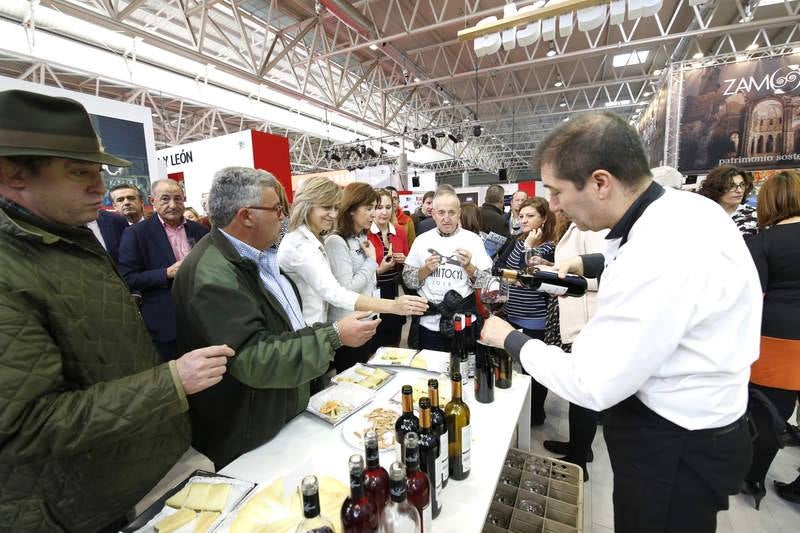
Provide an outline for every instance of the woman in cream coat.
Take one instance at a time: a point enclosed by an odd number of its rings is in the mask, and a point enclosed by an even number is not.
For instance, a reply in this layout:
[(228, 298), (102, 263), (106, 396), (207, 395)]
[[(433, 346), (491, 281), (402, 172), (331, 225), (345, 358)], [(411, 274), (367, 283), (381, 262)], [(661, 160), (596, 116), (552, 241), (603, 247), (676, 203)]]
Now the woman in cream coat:
[(351, 310), (404, 315), (421, 315), (427, 308), (426, 299), (414, 296), (401, 296), (394, 300), (381, 299), (361, 294), (343, 287), (333, 274), (323, 242), (324, 237), (334, 230), (340, 199), (340, 187), (326, 177), (314, 177), (303, 182), (294, 199), (288, 232), (281, 242), (278, 252), (278, 260), (281, 271), (290, 277), (297, 287), (300, 294), (304, 318), (308, 325), (328, 321), (328, 306)]
[[(547, 440), (543, 443), (545, 448), (554, 453), (565, 454), (564, 460), (580, 465), (584, 471), (584, 481), (588, 480), (586, 463), (592, 459), (591, 445), (597, 429), (598, 413), (577, 405), (570, 403), (569, 410), (569, 434), (570, 438), (569, 442)], [(586, 324), (596, 311), (598, 279), (587, 279), (588, 285), (585, 296), (578, 298), (558, 298), (559, 328), (562, 346), (565, 351), (570, 352), (572, 343)], [(594, 232), (581, 230), (572, 222), (555, 247), (555, 264), (579, 255), (604, 252), (607, 244), (605, 237), (608, 231)]]

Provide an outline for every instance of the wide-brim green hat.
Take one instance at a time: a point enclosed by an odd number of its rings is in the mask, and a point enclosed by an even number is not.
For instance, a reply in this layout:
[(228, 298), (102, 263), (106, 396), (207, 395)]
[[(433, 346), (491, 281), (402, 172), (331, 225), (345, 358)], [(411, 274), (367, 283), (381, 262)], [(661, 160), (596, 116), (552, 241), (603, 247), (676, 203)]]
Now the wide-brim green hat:
[(131, 162), (106, 153), (92, 124), (88, 112), (79, 102), (67, 98), (53, 97), (22, 90), (0, 91), (0, 156), (50, 156), (85, 161), (119, 167), (129, 167)]

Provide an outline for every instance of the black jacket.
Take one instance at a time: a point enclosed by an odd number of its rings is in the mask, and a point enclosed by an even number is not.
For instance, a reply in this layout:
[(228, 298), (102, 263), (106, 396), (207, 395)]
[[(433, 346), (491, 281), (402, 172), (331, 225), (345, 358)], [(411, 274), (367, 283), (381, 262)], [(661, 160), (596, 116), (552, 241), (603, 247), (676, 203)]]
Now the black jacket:
[(499, 235), (507, 237), (510, 235), (508, 226), (504, 217), (503, 213), (499, 208), (491, 204), (485, 203), (480, 207), (481, 221), (481, 230), (486, 233), (494, 232)]

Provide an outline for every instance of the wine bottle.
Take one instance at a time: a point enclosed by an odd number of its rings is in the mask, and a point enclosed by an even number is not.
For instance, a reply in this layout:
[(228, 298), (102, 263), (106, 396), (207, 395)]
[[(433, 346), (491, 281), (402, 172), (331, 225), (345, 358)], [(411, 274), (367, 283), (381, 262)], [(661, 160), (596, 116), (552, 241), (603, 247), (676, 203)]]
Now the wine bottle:
[(512, 281), (517, 281), (529, 288), (556, 296), (572, 296), (577, 297), (584, 296), (587, 289), (587, 281), (584, 277), (568, 273), (564, 279), (560, 278), (556, 272), (541, 270), (537, 268), (532, 273), (506, 269), (500, 269), (499, 274), (505, 279)]
[(351, 456), (349, 460), (350, 480), (350, 494), (344, 501), (341, 508), (340, 516), (344, 533), (367, 533), (376, 532), (379, 524), (379, 516), (372, 502), (367, 495), (364, 489), (364, 462), (362, 457), (356, 454)]
[(477, 345), (474, 384), (476, 401), (483, 403), (492, 403), (494, 400), (495, 372), (492, 350), (490, 346), (481, 341), (477, 341)]
[[(476, 354), (476, 332), (475, 334), (476, 324), (473, 325), (472, 314), (466, 314), (466, 339), (467, 363), (467, 374), (469, 378), (474, 378), (475, 374)], [(462, 375), (464, 371), (462, 367)]]
[(492, 351), (496, 366), (496, 380), (495, 384), (497, 388), (504, 389), (511, 388), (512, 384), (513, 368), (513, 359), (503, 348), (493, 348)]
[(390, 485), (390, 500), (384, 510), (381, 520), (379, 529), (380, 533), (421, 533), (421, 518), (416, 508), (407, 501), (406, 475), (403, 465), (399, 462), (393, 462), (389, 469)]
[(402, 407), (403, 413), (397, 420), (395, 424), (396, 438), (398, 445), (399, 460), (403, 462), (405, 457), (404, 444), (405, 435), (409, 432), (418, 432), (419, 428), (419, 421), (413, 412), (413, 389), (411, 385), (402, 385)]
[(296, 528), (294, 533), (334, 533), (335, 530), (332, 522), (326, 518), (320, 515), (319, 486), (317, 478), (313, 474), (303, 478), (301, 482), (301, 489), (303, 504), (303, 512), (304, 518)]
[(451, 342), (450, 363), (450, 373), (451, 377), (455, 372), (460, 372), (462, 355), (464, 352), (464, 345), (463, 324), (461, 319), (461, 315), (454, 315), (454, 334)]
[(419, 452), (418, 437), (416, 432), (409, 432), (405, 437), (405, 441), (404, 445), (405, 451), (406, 479), (407, 496), (408, 500), (418, 511), (422, 519), (422, 527), (421, 529), (423, 533), (430, 533), (432, 529), (431, 491), (429, 479), (427, 475), (419, 469)]
[(431, 499), (432, 517), (435, 519), (441, 511), (442, 505), (441, 499), (442, 489), (441, 474), (439, 470), (442, 467), (439, 459), (440, 452), (439, 448), (440, 446), (438, 437), (433, 433), (431, 425), (430, 398), (424, 397), (419, 399), (420, 426), (418, 438), (419, 440), (419, 459), (420, 469), (428, 475), (431, 487)]
[(377, 434), (374, 430), (368, 430), (365, 435), (366, 468), (365, 473), (365, 491), (374, 504), (379, 515), (382, 513), (389, 497), (389, 476), (385, 469), (380, 466), (379, 457), (379, 446)]
[(456, 373), (451, 379), (452, 393), (452, 398), (445, 408), (449, 439), (449, 474), (452, 479), (461, 480), (468, 478), (470, 468), (471, 440), (470, 415), (469, 407), (462, 401), (462, 387), (460, 374)]
[(428, 380), (428, 391), (431, 404), (431, 412), (432, 428), (434, 432), (440, 439), (440, 471), (442, 479), (442, 488), (444, 489), (447, 485), (449, 477), (449, 444), (446, 417), (444, 411), (440, 406), (439, 391), (439, 383), (437, 379), (433, 378)]

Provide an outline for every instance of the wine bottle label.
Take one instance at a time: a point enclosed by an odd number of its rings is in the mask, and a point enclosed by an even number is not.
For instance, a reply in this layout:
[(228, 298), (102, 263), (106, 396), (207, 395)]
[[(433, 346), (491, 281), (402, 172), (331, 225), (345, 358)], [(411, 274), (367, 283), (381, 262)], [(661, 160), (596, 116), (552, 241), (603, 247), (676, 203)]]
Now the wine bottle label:
[(474, 378), (475, 374), (476, 357), (476, 353), (470, 353), (468, 356), (468, 375), (470, 378)]
[(422, 517), (423, 525), (422, 529), (423, 533), (432, 533), (432, 511), (430, 503), (423, 508)]
[(462, 463), (464, 472), (470, 471), (471, 445), (471, 425), (466, 425), (461, 429), (462, 435)]
[(560, 296), (566, 294), (569, 288), (542, 282), (539, 287), (538, 290), (545, 293), (556, 296)]
[(467, 385), (469, 376), (469, 360), (465, 361), (460, 361), (460, 367), (459, 371), (462, 377), (462, 385)]
[(440, 437), (440, 446), (441, 478), (443, 483), (449, 479), (449, 448), (448, 433), (446, 430)]

